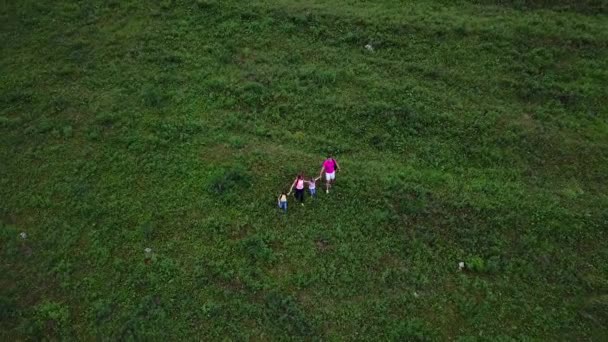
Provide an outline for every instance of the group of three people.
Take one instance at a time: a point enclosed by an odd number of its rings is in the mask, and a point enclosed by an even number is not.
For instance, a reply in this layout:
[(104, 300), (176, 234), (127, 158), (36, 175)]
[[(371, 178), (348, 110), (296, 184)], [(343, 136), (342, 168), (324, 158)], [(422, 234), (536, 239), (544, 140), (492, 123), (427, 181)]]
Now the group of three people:
[(336, 172), (340, 171), (340, 167), (336, 160), (329, 154), (323, 163), (318, 178), (311, 177), (310, 180), (306, 180), (303, 173), (298, 174), (287, 193), (283, 192), (279, 195), (278, 202), (278, 206), (285, 212), (287, 212), (287, 198), (295, 188), (295, 198), (300, 201), (301, 205), (304, 205), (304, 192), (305, 184), (308, 184), (309, 191), (312, 198), (316, 198), (316, 183), (322, 176), (325, 172), (326, 188), (326, 193), (329, 193), (330, 186), (335, 182), (336, 176)]

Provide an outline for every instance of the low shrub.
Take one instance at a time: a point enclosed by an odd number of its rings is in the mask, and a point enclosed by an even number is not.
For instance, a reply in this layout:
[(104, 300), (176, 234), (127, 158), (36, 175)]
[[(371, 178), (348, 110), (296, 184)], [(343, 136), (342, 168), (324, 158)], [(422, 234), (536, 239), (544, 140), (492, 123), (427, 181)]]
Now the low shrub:
[(250, 177), (247, 171), (242, 166), (236, 166), (226, 169), (221, 169), (214, 172), (209, 178), (207, 189), (213, 194), (218, 195), (226, 194), (237, 189), (244, 189), (250, 185)]

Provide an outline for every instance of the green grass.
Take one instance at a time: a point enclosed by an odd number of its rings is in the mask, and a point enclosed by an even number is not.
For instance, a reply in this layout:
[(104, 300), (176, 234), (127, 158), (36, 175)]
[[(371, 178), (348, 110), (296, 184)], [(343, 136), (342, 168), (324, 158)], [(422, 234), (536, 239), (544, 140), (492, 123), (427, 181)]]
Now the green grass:
[[(602, 340), (608, 338), (608, 251), (605, 234), (608, 223), (608, 6), (602, 1), (294, 1), (290, 0), (222, 1), (26, 1), (0, 3), (0, 320), (0, 339), (179, 339), (478, 340)], [(280, 216), (275, 199), (299, 171), (314, 175), (327, 152), (334, 152), (342, 167), (335, 190), (302, 208), (291, 199), (289, 214)], [(470, 267), (459, 273), (460, 260)]]

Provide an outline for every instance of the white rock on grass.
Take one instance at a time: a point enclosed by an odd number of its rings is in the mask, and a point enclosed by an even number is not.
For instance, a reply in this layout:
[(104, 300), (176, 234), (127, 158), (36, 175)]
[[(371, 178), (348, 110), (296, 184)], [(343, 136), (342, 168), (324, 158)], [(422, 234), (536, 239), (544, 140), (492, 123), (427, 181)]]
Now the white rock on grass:
[(25, 232), (21, 232), (19, 235), (22, 239), (26, 239), (27, 238), (27, 234)]
[(371, 44), (367, 44), (366, 46), (365, 44), (365, 47), (368, 51), (373, 52), (374, 50), (373, 46)]
[(147, 253), (151, 253), (152, 251), (152, 249), (150, 248), (145, 248), (145, 252)]
[(459, 262), (458, 266), (461, 271), (465, 268), (465, 263), (463, 262)]

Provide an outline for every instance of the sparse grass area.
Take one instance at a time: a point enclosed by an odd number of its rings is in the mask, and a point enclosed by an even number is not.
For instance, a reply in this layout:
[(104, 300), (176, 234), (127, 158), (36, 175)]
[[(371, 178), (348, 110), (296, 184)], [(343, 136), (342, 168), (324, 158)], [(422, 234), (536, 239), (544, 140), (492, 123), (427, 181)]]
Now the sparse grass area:
[[(222, 1), (23, 1), (0, 4), (0, 274), (0, 339), (44, 339), (306, 339), (424, 340), (467, 339), (605, 340), (608, 336), (608, 248), (605, 232), (608, 222), (608, 5), (603, 1), (294, 1), (290, 0)], [(297, 171), (316, 174), (326, 152), (334, 152), (343, 167), (335, 191), (299, 208), (292, 199), (288, 215), (280, 216), (275, 196), (289, 185)], [(468, 264), (466, 271), (457, 271), (460, 260)]]

